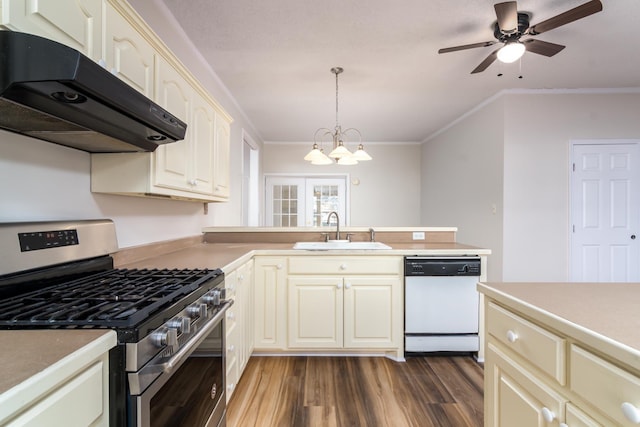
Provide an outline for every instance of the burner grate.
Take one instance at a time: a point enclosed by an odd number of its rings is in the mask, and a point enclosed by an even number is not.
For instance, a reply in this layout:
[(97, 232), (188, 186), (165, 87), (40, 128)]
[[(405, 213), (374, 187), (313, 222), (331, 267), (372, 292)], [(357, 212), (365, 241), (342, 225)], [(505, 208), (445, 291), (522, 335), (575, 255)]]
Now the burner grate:
[(205, 283), (222, 274), (221, 270), (167, 269), (114, 269), (32, 292), (0, 302), (0, 326), (82, 326), (127, 327), (135, 325), (161, 309), (174, 303), (197, 289)]

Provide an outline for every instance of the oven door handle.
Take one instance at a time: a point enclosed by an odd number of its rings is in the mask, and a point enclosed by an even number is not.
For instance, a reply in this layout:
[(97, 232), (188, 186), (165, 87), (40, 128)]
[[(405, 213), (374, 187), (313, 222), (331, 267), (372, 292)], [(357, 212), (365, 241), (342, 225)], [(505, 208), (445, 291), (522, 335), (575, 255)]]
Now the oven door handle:
[(199, 330), (193, 338), (188, 341), (188, 343), (177, 352), (166, 362), (160, 365), (160, 367), (164, 373), (171, 373), (174, 369), (182, 364), (183, 360), (191, 354), (195, 347), (197, 347), (216, 326), (222, 319), (229, 307), (233, 304), (234, 300), (227, 300), (222, 305), (216, 315), (207, 322), (202, 329)]

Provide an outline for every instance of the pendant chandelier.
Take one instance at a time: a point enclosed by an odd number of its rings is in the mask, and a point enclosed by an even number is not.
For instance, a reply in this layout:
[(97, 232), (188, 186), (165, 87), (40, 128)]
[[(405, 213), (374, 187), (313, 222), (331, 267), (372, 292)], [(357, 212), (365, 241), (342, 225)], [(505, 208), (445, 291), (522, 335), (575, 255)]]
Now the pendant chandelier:
[[(314, 165), (323, 165), (336, 163), (340, 165), (354, 165), (361, 161), (371, 160), (372, 158), (364, 149), (361, 140), (361, 133), (355, 128), (342, 129), (339, 123), (338, 82), (338, 75), (344, 71), (342, 67), (335, 67), (330, 70), (336, 77), (336, 124), (333, 130), (326, 128), (321, 128), (316, 131), (314, 135), (314, 143), (312, 149), (303, 159)], [(332, 150), (327, 157), (322, 148), (322, 143), (325, 139), (332, 141)], [(353, 153), (346, 148), (344, 144), (353, 140), (357, 140), (358, 145), (357, 150)]]

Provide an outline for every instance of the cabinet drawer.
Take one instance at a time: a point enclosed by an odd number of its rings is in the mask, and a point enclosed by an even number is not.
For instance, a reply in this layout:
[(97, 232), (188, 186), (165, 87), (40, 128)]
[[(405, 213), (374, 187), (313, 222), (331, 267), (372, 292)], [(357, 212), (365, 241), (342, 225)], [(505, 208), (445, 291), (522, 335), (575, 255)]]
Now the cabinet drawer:
[(567, 404), (566, 409), (566, 414), (565, 418), (566, 426), (573, 427), (602, 427), (602, 425), (594, 420), (588, 415), (575, 406), (571, 404)]
[(569, 381), (571, 390), (600, 410), (606, 416), (614, 420), (621, 425), (626, 426), (637, 425), (626, 418), (621, 407), (626, 403), (640, 409), (640, 378), (573, 344), (570, 351), (570, 374)]
[(70, 426), (77, 426), (100, 425), (95, 423), (107, 409), (103, 407), (103, 368), (103, 362), (98, 362), (37, 403), (6, 426), (29, 426), (38, 427), (60, 423), (59, 425)]
[(565, 385), (565, 340), (558, 336), (530, 322), (511, 312), (500, 307), (493, 303), (489, 303), (487, 313), (487, 332), (529, 362), (553, 378), (561, 385)]
[(301, 256), (289, 258), (289, 274), (296, 274), (359, 274), (386, 275), (402, 275), (402, 257), (376, 256), (347, 256), (343, 257), (331, 256)]

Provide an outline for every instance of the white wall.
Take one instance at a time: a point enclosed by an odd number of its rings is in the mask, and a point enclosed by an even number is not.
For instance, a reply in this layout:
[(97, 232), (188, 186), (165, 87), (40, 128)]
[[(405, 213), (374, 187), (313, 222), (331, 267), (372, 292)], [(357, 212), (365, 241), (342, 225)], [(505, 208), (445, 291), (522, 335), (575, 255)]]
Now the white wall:
[[(302, 159), (311, 150), (311, 144), (284, 144), (268, 143), (264, 146), (263, 169), (265, 173), (308, 174), (349, 174), (351, 182), (350, 187), (350, 226), (414, 226), (420, 224), (420, 144), (365, 144), (366, 150), (374, 159), (351, 166), (328, 165), (324, 166), (314, 166)], [(359, 185), (351, 184), (358, 179)]]
[(421, 224), (431, 226), (458, 226), (457, 240), (464, 243), (491, 249), (492, 253), (488, 260), (488, 277), (492, 280), (500, 280), (502, 267), (502, 206), (504, 102), (499, 98), (464, 117), (443, 132), (423, 144), (422, 151), (422, 161)]
[(570, 141), (574, 139), (620, 139), (640, 137), (640, 93), (619, 94), (613, 93), (593, 93), (575, 94), (550, 92), (543, 94), (510, 94), (505, 96), (504, 238), (504, 267), (503, 276), (505, 281), (569, 281), (570, 207), (569, 203), (570, 173)]
[[(599, 91), (584, 93), (577, 91), (531, 91), (527, 93), (502, 93), (476, 111), (462, 118), (448, 129), (425, 143), (423, 147), (422, 186), (422, 223), (430, 225), (454, 225), (459, 227), (458, 241), (490, 248), (493, 253), (489, 258), (489, 281), (569, 281), (569, 217), (570, 141), (576, 139), (631, 139), (640, 137), (640, 93), (633, 91), (626, 93)], [(497, 211), (495, 215), (490, 212), (495, 201)]]
[(211, 223), (211, 214), (203, 215), (203, 204), (166, 200), (146, 199), (134, 197), (94, 194), (90, 192), (90, 155), (85, 152), (6, 132), (0, 130), (0, 222), (109, 218), (115, 221), (119, 246), (124, 247), (200, 234), (202, 227)]

